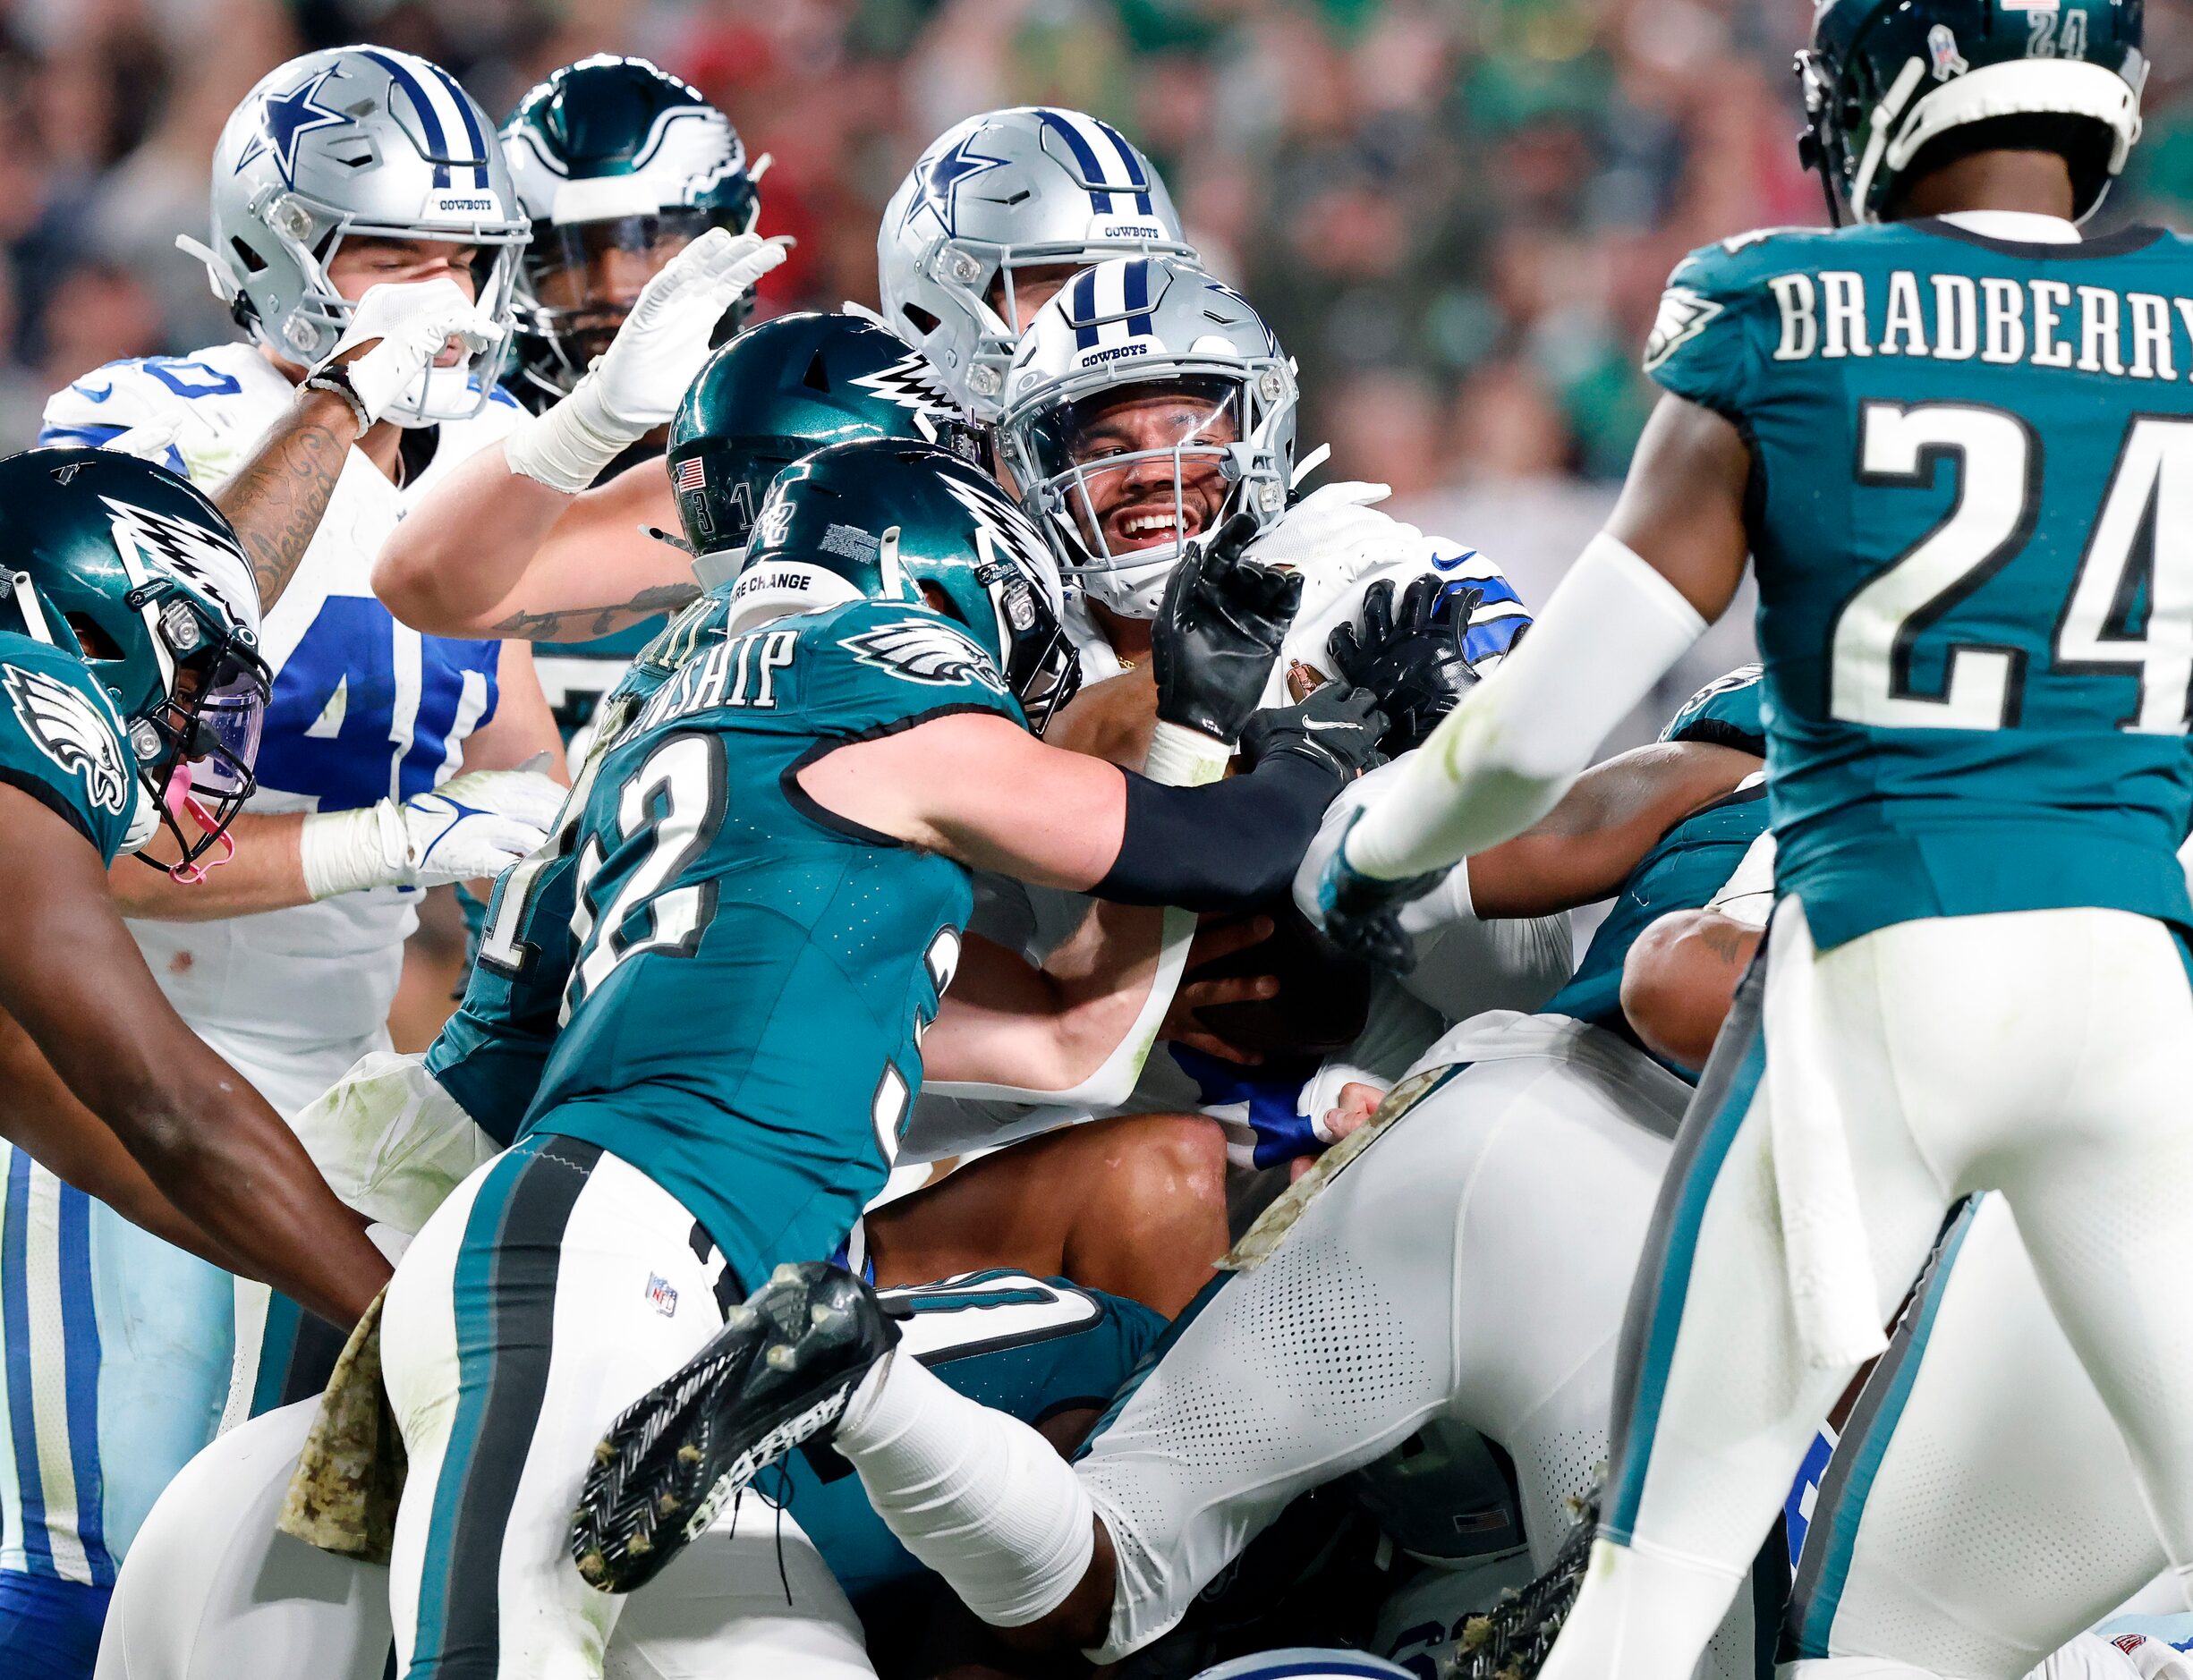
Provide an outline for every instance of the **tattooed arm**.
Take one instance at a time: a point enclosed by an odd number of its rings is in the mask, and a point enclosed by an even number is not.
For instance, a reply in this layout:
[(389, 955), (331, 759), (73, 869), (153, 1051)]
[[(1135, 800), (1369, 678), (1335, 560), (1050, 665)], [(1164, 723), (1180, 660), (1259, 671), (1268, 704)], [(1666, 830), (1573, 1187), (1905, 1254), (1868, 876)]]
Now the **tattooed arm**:
[(1703, 1069), (1741, 980), (1762, 940), (1763, 929), (1709, 907), (1672, 912), (1653, 922), (1636, 939), (1626, 959), (1619, 996), (1623, 1012), (1646, 1046), (1686, 1068)]
[(480, 451), (449, 474), (398, 526), (376, 560), (374, 590), (395, 616), (425, 632), (454, 636), (559, 641), (602, 636), (684, 604), (698, 593), (685, 553), (645, 533), (643, 527), (676, 529), (678, 515), (661, 462), (645, 462), (574, 497), (510, 471), (499, 444)]
[(343, 397), (326, 391), (301, 391), (289, 413), (268, 435), (258, 449), (212, 497), (234, 528), (258, 583), (262, 611), (270, 610), (286, 589), (323, 518), (352, 446), (361, 437), (356, 415)]

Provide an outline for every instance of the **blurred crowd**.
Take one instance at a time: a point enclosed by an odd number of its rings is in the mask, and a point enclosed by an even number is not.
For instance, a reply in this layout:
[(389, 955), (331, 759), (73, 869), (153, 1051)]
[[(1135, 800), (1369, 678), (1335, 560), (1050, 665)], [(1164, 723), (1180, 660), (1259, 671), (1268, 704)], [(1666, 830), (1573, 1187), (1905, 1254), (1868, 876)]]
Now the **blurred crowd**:
[[(1398, 510), (1491, 546), (1534, 599), (1598, 523), (1652, 398), (1636, 364), (1667, 270), (1687, 248), (1739, 230), (1822, 219), (1820, 191), (1794, 161), (1798, 111), (1789, 61), (1810, 21), (1806, 0), (0, 0), (0, 446), (30, 442), (45, 394), (113, 356), (184, 350), (229, 335), (226, 320), (174, 235), (203, 233), (208, 156), (224, 117), (260, 74), (296, 51), (363, 38), (416, 51), (452, 68), (498, 115), (549, 67), (595, 50), (643, 53), (692, 80), (734, 117), (753, 155), (770, 154), (762, 230), (796, 234), (796, 256), (764, 284), (765, 309), (875, 300), (874, 233), (880, 207), (927, 140), (965, 114), (1020, 101), (1071, 104), (1113, 120), (1157, 157), (1205, 258), (1273, 320), (1305, 374), (1305, 445), (1330, 442), (1334, 473), (1392, 484)], [(2149, 0), (2149, 138), (2108, 218), (2193, 216), (2193, 0)]]

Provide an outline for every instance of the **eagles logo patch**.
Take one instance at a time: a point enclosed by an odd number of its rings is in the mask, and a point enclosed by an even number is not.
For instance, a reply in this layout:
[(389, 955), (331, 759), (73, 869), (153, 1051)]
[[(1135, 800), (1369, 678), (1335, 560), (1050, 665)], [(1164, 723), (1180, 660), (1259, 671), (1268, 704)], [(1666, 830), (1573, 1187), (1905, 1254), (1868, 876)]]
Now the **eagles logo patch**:
[(65, 773), (83, 772), (89, 795), (95, 807), (119, 814), (128, 809), (131, 778), (111, 722), (87, 695), (44, 672), (10, 665), (4, 671), (4, 683), (18, 722), (33, 744)]
[(846, 639), (839, 643), (863, 663), (908, 681), (937, 686), (977, 684), (1003, 695), (1007, 686), (988, 655), (980, 647), (938, 619), (911, 618), (876, 627)]
[(1643, 367), (1648, 374), (1665, 363), (1683, 345), (1696, 338), (1724, 310), (1725, 306), (1685, 285), (1669, 286), (1662, 298), (1659, 314), (1648, 342)]

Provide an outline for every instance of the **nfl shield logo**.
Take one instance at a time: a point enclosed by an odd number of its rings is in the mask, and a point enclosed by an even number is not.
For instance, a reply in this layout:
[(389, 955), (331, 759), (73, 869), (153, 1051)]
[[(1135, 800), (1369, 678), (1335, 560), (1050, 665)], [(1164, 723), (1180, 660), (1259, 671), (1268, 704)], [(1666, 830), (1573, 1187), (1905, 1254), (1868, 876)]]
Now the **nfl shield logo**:
[(665, 1318), (674, 1316), (678, 1303), (678, 1291), (660, 1276), (650, 1275), (645, 1292), (646, 1300)]

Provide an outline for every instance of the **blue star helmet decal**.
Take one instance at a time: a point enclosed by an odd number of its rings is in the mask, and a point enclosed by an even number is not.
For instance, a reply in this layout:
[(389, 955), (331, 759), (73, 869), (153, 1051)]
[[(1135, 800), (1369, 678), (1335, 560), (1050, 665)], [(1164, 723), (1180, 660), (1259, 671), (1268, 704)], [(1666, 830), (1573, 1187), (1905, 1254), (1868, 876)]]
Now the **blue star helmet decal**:
[(336, 70), (331, 64), (290, 92), (268, 95), (264, 101), (261, 132), (242, 152), (235, 167), (238, 173), (264, 153), (271, 150), (285, 184), (293, 188), (298, 143), (302, 135), (318, 129), (344, 124), (353, 121), (346, 114), (316, 104), (315, 96)]
[(923, 207), (933, 211), (948, 237), (956, 237), (956, 194), (966, 181), (1007, 164), (1010, 159), (990, 157), (974, 149), (979, 134), (969, 134), (948, 151), (939, 156), (927, 168), (921, 193), (909, 200), (906, 216), (908, 224)]

